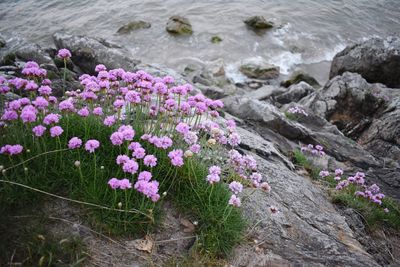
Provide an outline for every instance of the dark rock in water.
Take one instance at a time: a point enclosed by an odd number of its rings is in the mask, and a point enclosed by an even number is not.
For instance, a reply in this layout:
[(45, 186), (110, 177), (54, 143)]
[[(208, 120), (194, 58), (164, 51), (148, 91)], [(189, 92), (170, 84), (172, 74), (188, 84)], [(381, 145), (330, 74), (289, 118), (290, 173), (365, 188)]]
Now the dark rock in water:
[(215, 44), (218, 43), (222, 42), (222, 38), (218, 36), (214, 36), (211, 38), (211, 42)]
[(184, 17), (180, 16), (173, 16), (169, 18), (169, 19), (166, 26), (166, 30), (170, 33), (180, 35), (190, 35), (193, 33), (192, 26), (188, 19)]
[(84, 36), (79, 36), (73, 35), (63, 32), (58, 32), (53, 35), (53, 38), (58, 49), (62, 48), (66, 48), (70, 50), (72, 54), (71, 61), (85, 73), (94, 74), (95, 65), (104, 64), (108, 69), (123, 68), (126, 70), (132, 70), (140, 61), (134, 59), (132, 54), (126, 49), (117, 45), (108, 42), (104, 40), (101, 40)]
[(250, 78), (265, 79), (275, 79), (279, 77), (280, 72), (280, 68), (277, 66), (271, 65), (264, 61), (249, 61), (244, 63), (244, 64), (240, 66), (240, 71), (245, 75)]
[(400, 88), (400, 38), (396, 37), (389, 37), (385, 39), (377, 38), (373, 38), (361, 43), (349, 46), (335, 56), (332, 62), (330, 73), (330, 79), (347, 71), (359, 73), (370, 83), (382, 83), (389, 87), (396, 88)]
[(273, 27), (273, 23), (269, 21), (268, 21), (262, 16), (252, 16), (245, 20), (244, 21), (245, 24), (252, 28), (257, 30), (264, 29), (268, 29)]
[(137, 20), (139, 21), (133, 21), (123, 26), (118, 29), (117, 33), (122, 34), (127, 34), (139, 29), (146, 29), (151, 27), (151, 23), (140, 20)]
[(314, 92), (316, 90), (306, 82), (301, 82), (297, 84), (291, 85), (287, 90), (287, 91), (282, 94), (275, 97), (276, 101), (282, 104), (286, 104), (292, 102), (296, 102), (300, 100), (306, 96)]
[(320, 86), (317, 80), (307, 74), (301, 72), (297, 72), (292, 75), (291, 78), (281, 83), (282, 86), (287, 87), (292, 86), (290, 85), (301, 83), (299, 82), (303, 81), (312, 86), (320, 87), (318, 86)]

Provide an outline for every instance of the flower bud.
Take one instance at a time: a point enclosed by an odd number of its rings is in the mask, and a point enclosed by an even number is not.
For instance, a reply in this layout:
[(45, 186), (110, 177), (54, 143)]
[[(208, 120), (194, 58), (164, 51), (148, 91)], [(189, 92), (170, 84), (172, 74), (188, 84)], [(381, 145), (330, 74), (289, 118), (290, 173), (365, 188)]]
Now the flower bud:
[(103, 165), (99, 167), (101, 168), (99, 169), (104, 170), (104, 166)]
[(186, 158), (189, 158), (193, 156), (193, 152), (189, 150), (186, 150), (184, 154), (185, 159)]
[(3, 176), (4, 175), (6, 174), (6, 170), (4, 168), (2, 171)]
[(81, 161), (76, 161), (75, 160), (74, 165), (79, 168), (81, 163), (79, 162)]
[(167, 194), (166, 190), (165, 193), (164, 191), (162, 195), (165, 197)]
[(210, 145), (215, 145), (216, 144), (216, 140), (212, 138), (211, 138), (206, 142)]
[(118, 208), (121, 209), (122, 207), (122, 202), (119, 202), (118, 204)]
[(0, 165), (0, 170), (1, 172), (4, 168), (4, 166), (2, 165)]
[(24, 172), (27, 172), (28, 170), (28, 168), (26, 167), (24, 167)]

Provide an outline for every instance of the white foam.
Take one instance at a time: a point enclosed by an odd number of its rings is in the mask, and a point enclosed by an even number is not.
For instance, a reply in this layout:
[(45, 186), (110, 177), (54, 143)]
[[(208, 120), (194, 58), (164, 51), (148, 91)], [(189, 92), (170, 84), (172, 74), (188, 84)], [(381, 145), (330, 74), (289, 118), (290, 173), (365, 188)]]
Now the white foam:
[(236, 63), (227, 64), (225, 70), (225, 74), (227, 78), (233, 81), (233, 83), (242, 83), (246, 81), (246, 76), (242, 74), (239, 70), (240, 64), (240, 62), (234, 62)]
[(284, 51), (282, 52), (270, 57), (267, 61), (272, 64), (280, 67), (280, 73), (287, 75), (294, 66), (302, 63), (303, 62), (302, 55), (299, 53), (293, 53), (289, 51)]

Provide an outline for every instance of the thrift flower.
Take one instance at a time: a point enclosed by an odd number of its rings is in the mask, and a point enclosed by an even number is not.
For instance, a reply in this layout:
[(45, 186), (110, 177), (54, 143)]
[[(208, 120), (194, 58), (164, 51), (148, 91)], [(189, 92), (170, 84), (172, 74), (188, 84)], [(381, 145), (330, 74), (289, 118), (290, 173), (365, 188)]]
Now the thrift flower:
[(65, 130), (61, 129), (63, 128), (59, 126), (55, 126), (50, 128), (50, 133), (51, 137), (56, 137), (60, 136), (63, 132)]
[(243, 188), (243, 185), (241, 183), (234, 181), (229, 184), (229, 189), (236, 195), (242, 192)]
[(68, 144), (68, 148), (71, 149), (75, 149), (81, 147), (82, 143), (82, 140), (81, 139), (77, 137), (74, 137), (70, 139)]
[(147, 155), (145, 156), (143, 161), (145, 166), (151, 167), (155, 167), (157, 164), (157, 158), (153, 155)]
[(85, 150), (86, 150), (90, 153), (94, 153), (97, 148), (99, 148), (100, 144), (100, 142), (94, 139), (90, 140), (88, 140), (85, 144)]
[(233, 206), (235, 207), (239, 207), (241, 206), (241, 202), (240, 197), (239, 199), (236, 195), (232, 195), (230, 199), (229, 200), (228, 204)]
[(64, 49), (60, 49), (57, 54), (58, 57), (64, 59), (70, 58), (72, 56), (70, 51), (68, 49), (62, 48)]
[(36, 137), (40, 137), (45, 133), (46, 129), (47, 128), (41, 125), (39, 125), (34, 127), (33, 126), (32, 130)]

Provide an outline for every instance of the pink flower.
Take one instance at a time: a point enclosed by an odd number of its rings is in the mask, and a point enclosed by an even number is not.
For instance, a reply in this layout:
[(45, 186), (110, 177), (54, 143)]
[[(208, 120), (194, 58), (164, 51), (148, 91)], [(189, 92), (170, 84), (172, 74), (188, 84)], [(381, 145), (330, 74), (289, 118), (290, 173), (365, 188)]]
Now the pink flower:
[(41, 137), (44, 133), (46, 131), (46, 127), (42, 126), (43, 125), (40, 125), (33, 127), (32, 130), (36, 137)]
[(142, 171), (144, 172), (139, 173), (138, 178), (138, 180), (142, 180), (147, 182), (151, 180), (152, 176), (152, 174), (151, 173), (147, 171)]
[(62, 127), (58, 126), (55, 126), (50, 128), (50, 133), (51, 137), (56, 137), (60, 136), (63, 132), (63, 131)]
[(336, 169), (335, 172), (335, 176), (339, 176), (343, 175), (343, 170), (341, 169)]
[(97, 148), (99, 148), (100, 144), (100, 142), (94, 139), (90, 140), (88, 140), (85, 144), (85, 150), (89, 152), (90, 153), (94, 153)]
[(141, 102), (141, 98), (139, 93), (135, 91), (128, 91), (125, 96), (125, 99), (126, 101), (134, 104), (139, 103)]
[(155, 167), (157, 164), (157, 158), (153, 155), (146, 155), (143, 160), (144, 164), (145, 165), (149, 167)]
[(22, 153), (23, 149), (23, 146), (18, 144), (14, 145), (6, 145), (0, 148), (0, 154), (7, 154), (11, 156), (12, 155), (16, 155)]
[(74, 112), (75, 110), (73, 102), (70, 100), (64, 100), (59, 103), (59, 110), (62, 111), (69, 111)]
[(43, 123), (47, 125), (54, 124), (58, 123), (61, 116), (58, 114), (51, 113), (46, 116), (45, 117), (43, 121)]
[(264, 182), (260, 184), (260, 188), (265, 191), (268, 192), (270, 192), (271, 188), (271, 186), (266, 182)]
[(97, 107), (93, 109), (93, 114), (99, 116), (103, 115), (103, 111), (101, 107)]
[(232, 195), (230, 199), (229, 200), (228, 204), (233, 206), (235, 207), (239, 207), (241, 206), (241, 202), (240, 197), (239, 199), (236, 195)]
[(233, 193), (237, 195), (237, 194), (241, 193), (243, 189), (243, 185), (241, 183), (234, 181), (229, 184), (229, 188)]
[(183, 122), (182, 122), (178, 123), (178, 124), (175, 129), (176, 129), (176, 131), (183, 135), (187, 134), (189, 132), (190, 128), (191, 127), (187, 124)]
[(211, 166), (209, 169), (209, 174), (219, 175), (221, 174), (221, 170), (220, 167), (216, 166)]
[(206, 180), (211, 184), (218, 183), (220, 180), (220, 176), (216, 174), (209, 174), (208, 176), (207, 174)]
[(123, 137), (123, 139), (129, 141), (133, 140), (134, 136), (135, 136), (135, 132), (132, 127), (133, 126), (127, 125), (123, 125), (119, 127), (118, 132), (122, 133)]
[(192, 144), (194, 145), (190, 146), (190, 151), (191, 151), (196, 154), (200, 152), (201, 146), (198, 144)]
[(239, 145), (241, 141), (239, 134), (235, 133), (233, 133), (229, 135), (228, 139), (228, 143), (232, 146), (234, 147), (235, 146)]
[(146, 153), (145, 154), (145, 149), (141, 147), (139, 147), (135, 149), (132, 155), (134, 157), (137, 159), (141, 159), (145, 157)]
[(330, 176), (329, 171), (323, 170), (324, 171), (320, 171), (319, 176), (323, 178), (329, 176), (329, 174)]
[(2, 120), (6, 121), (10, 121), (18, 119), (18, 113), (13, 110), (6, 110), (2, 116), (1, 119)]
[(62, 48), (64, 49), (61, 49), (58, 51), (57, 56), (63, 59), (66, 59), (71, 57), (72, 56), (70, 51), (68, 49)]
[(96, 64), (95, 70), (96, 72), (105, 71), (107, 70), (106, 66), (102, 64), (98, 64), (97, 66)]
[(123, 171), (128, 173), (135, 174), (137, 171), (139, 167), (138, 163), (134, 160), (130, 160), (132, 159), (129, 160), (124, 163), (123, 164)]
[(103, 123), (104, 125), (109, 127), (113, 125), (116, 121), (116, 117), (112, 115), (113, 116), (108, 116), (105, 118)]
[(180, 167), (184, 165), (183, 156), (183, 151), (179, 149), (175, 150), (173, 150), (169, 152), (168, 156), (171, 160), (171, 163), (173, 166)]
[(52, 90), (49, 86), (45, 85), (43, 85), (39, 87), (38, 92), (42, 95), (51, 95), (52, 91)]
[(83, 108), (79, 110), (77, 114), (82, 117), (88, 117), (90, 113), (89, 109), (87, 107), (83, 107)]
[(114, 132), (110, 137), (110, 139), (113, 145), (119, 145), (123, 144), (124, 140), (123, 135), (121, 132)]
[(119, 181), (119, 188), (122, 190), (124, 190), (132, 188), (132, 185), (128, 179), (125, 178)]
[(131, 159), (126, 155), (119, 155), (118, 157), (117, 155), (116, 163), (119, 165), (123, 164), (129, 160)]
[(114, 190), (119, 188), (119, 180), (116, 178), (112, 178), (108, 181), (108, 185), (113, 189), (114, 189)]
[(184, 140), (187, 144), (191, 145), (196, 143), (198, 141), (198, 137), (196, 133), (192, 131), (188, 131), (188, 132), (184, 134)]
[(81, 139), (77, 137), (74, 137), (70, 139), (68, 144), (68, 148), (71, 149), (75, 149), (81, 147), (82, 143), (82, 140)]

